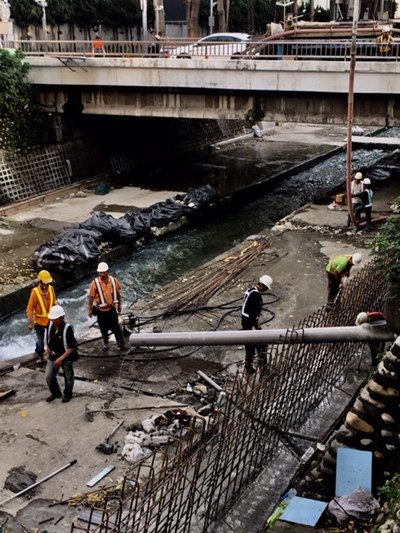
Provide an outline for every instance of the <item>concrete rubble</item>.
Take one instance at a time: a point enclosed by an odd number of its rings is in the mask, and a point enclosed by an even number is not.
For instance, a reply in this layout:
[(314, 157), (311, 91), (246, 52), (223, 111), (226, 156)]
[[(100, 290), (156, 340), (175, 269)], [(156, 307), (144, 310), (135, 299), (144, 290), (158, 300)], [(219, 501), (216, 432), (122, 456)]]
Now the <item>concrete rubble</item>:
[[(30, 473), (39, 480), (72, 461), (76, 463), (37, 487), (34, 492), (13, 499), (0, 508), (0, 524), (4, 531), (21, 532), (38, 528), (53, 533), (66, 533), (87, 503), (96, 503), (97, 489), (114, 490), (128, 470), (131, 462), (184, 431), (184, 423), (177, 422), (177, 414), (208, 416), (207, 406), (216, 401), (217, 393), (199, 378), (198, 370), (216, 378), (221, 372), (233, 376), (243, 361), (243, 347), (204, 347), (189, 356), (161, 362), (152, 360), (151, 352), (124, 358), (111, 347), (110, 354), (104, 355), (98, 338), (83, 345), (81, 357), (75, 365), (76, 378), (73, 401), (66, 404), (45, 402), (47, 391), (43, 368), (28, 357), (28, 361), (9, 361), (1, 376), (1, 390), (15, 390), (14, 395), (0, 401), (2, 460), (0, 464), (0, 503), (14, 494), (4, 483), (15, 469)], [(309, 204), (287, 216), (272, 228), (237, 245), (228, 252), (165, 287), (155, 295), (135, 304), (129, 311), (140, 317), (151, 316), (168, 304), (162, 297), (182, 290), (183, 284), (193, 282), (193, 276), (210, 272), (230, 256), (237, 256), (256, 239), (267, 239), (268, 247), (250, 263), (231, 284), (220, 286), (208, 303), (213, 310), (197, 315), (156, 319), (149, 327), (149, 331), (186, 331), (213, 328), (220, 318), (215, 309), (226, 302), (240, 301), (244, 291), (266, 272), (274, 278), (273, 298), (264, 298), (272, 318), (267, 327), (288, 328), (326, 303), (327, 294), (325, 268), (329, 258), (340, 253), (362, 252), (365, 262), (369, 260), (375, 232), (357, 232), (346, 227), (347, 209), (329, 210), (326, 205)], [(57, 219), (62, 226), (85, 216), (95, 206), (91, 193), (57, 201), (52, 215), (52, 206), (33, 207), (3, 218), (2, 246), (8, 248), (11, 261), (0, 264), (0, 276), (11, 265), (20, 268), (21, 279), (5, 280), (1, 295), (10, 294), (20, 283), (25, 283), (34, 274), (28, 266), (31, 249), (47, 236)], [(251, 531), (254, 515), (266, 510), (265, 497), (269, 506), (274, 505), (296, 466), (282, 449), (280, 473), (268, 471), (263, 489), (270, 488), (262, 495), (251, 493), (252, 502), (245, 514), (234, 508), (224, 524), (219, 525), (217, 531)], [(126, 205), (128, 192), (132, 194), (131, 203), (147, 205), (171, 196), (178, 191), (147, 191), (131, 187), (112, 191), (121, 196), (107, 198), (110, 204)], [(375, 191), (373, 215), (390, 215), (390, 205), (400, 193), (400, 183), (392, 182)], [(121, 419), (122, 424), (109, 441), (115, 446), (112, 454), (105, 454), (96, 448), (112, 431)], [(240, 329), (239, 303), (238, 309), (223, 320), (223, 329)], [(89, 491), (87, 483), (108, 466), (112, 470)], [(307, 132), (309, 143), (324, 143), (319, 128), (316, 137)], [(24, 227), (31, 220), (35, 221), (28, 245)], [(360, 376), (349, 386), (350, 394), (360, 380)], [(339, 410), (347, 399), (345, 395), (335, 407)], [(328, 133), (327, 146), (333, 141)]]

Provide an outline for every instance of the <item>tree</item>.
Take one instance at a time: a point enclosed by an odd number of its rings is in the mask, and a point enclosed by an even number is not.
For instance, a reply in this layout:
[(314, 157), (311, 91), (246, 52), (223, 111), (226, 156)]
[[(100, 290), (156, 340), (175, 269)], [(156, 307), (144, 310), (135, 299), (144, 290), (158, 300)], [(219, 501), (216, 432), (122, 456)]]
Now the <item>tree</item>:
[(187, 17), (188, 33), (189, 37), (194, 38), (200, 36), (199, 19), (200, 6), (201, 0), (186, 0), (187, 12)]
[(40, 26), (42, 18), (42, 8), (31, 0), (14, 0), (11, 4), (11, 16), (19, 27), (24, 28), (27, 35), (28, 31), (28, 26), (33, 25)]
[(39, 115), (37, 106), (33, 103), (31, 86), (28, 80), (30, 65), (23, 61), (23, 53), (19, 50), (11, 52), (0, 48), (0, 148), (13, 151), (27, 151), (35, 147), (38, 137)]
[(230, 0), (219, 0), (217, 1), (218, 23), (219, 31), (224, 32), (228, 31), (229, 7), (230, 9)]

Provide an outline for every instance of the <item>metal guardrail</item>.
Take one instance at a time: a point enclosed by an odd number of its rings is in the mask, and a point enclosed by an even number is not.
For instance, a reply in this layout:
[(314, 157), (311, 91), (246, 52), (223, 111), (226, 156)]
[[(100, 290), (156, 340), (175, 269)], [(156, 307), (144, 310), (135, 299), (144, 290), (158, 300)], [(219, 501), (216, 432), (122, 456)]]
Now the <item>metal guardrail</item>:
[(344, 288), (340, 298), (331, 309), (323, 307), (300, 323), (294, 331), (288, 331), (286, 344), (268, 344), (257, 373), (246, 379), (240, 370), (235, 378), (221, 382), (225, 390), (224, 403), (220, 401), (220, 392), (216, 391), (216, 400), (209, 425), (204, 422), (198, 429), (199, 419), (194, 418), (185, 435), (154, 453), (150, 458), (134, 465), (127, 475), (119, 494), (105, 500), (102, 508), (97, 510), (101, 525), (92, 518), (85, 524), (77, 523), (72, 526), (72, 532), (84, 531), (94, 533), (189, 533), (194, 530), (206, 532), (211, 531), (213, 522), (222, 517), (240, 496), (245, 486), (261, 472), (272, 459), (278, 445), (286, 433), (297, 429), (310, 413), (340, 382), (350, 361), (359, 356), (362, 343), (353, 342), (293, 345), (291, 337), (307, 327), (353, 326), (358, 312), (373, 309), (381, 309), (387, 284), (373, 264), (369, 264), (353, 277)]
[[(250, 43), (242, 54), (231, 54), (232, 43), (225, 43), (196, 47), (189, 53), (191, 58), (228, 58), (234, 60), (246, 59), (267, 60), (332, 60), (349, 61), (351, 53), (351, 42), (347, 40), (302, 40), (257, 41)], [(188, 39), (169, 39), (161, 42), (159, 49), (155, 47), (155, 41), (104, 41), (104, 49), (92, 50), (92, 41), (44, 41), (24, 40), (2, 41), (2, 49), (20, 49), (28, 56), (65, 56), (72, 57), (77, 56), (88, 57), (121, 57), (125, 58), (136, 57), (158, 57), (173, 58), (175, 49), (196, 42)], [(357, 41), (356, 56), (357, 61), (398, 61), (400, 53), (400, 42), (394, 42), (388, 54), (381, 54), (378, 43), (373, 39), (361, 39)]]

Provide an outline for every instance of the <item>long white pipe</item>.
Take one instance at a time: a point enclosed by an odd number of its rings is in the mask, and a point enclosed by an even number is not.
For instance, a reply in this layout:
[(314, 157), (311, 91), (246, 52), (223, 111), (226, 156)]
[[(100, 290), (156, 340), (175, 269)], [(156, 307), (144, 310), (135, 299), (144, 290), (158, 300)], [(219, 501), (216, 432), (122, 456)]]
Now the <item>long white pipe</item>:
[(273, 329), (263, 330), (241, 331), (189, 332), (145, 333), (134, 333), (130, 335), (130, 345), (135, 346), (176, 346), (252, 344), (256, 345), (277, 344), (287, 344), (339, 342), (367, 342), (372, 340), (393, 341), (395, 337), (393, 333), (385, 326), (377, 326), (365, 325), (361, 326), (339, 327), (306, 328), (300, 329)]

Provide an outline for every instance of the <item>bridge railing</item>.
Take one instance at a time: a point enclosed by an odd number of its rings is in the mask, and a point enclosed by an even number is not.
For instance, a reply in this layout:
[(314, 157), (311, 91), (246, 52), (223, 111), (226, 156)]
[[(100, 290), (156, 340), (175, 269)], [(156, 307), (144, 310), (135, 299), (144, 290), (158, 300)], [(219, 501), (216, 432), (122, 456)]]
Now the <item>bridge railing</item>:
[[(28, 56), (62, 56), (72, 57), (77, 56), (88, 57), (163, 57), (179, 61), (188, 60), (174, 56), (174, 51), (179, 47), (194, 43), (189, 39), (169, 39), (158, 43), (151, 41), (104, 41), (104, 48), (94, 50), (91, 41), (64, 41), (56, 40), (52, 41), (18, 40), (0, 42), (1, 47), (9, 50), (20, 49)], [(193, 47), (189, 57), (206, 57), (210, 60), (220, 58), (235, 60), (253, 59), (258, 60), (332, 60), (349, 61), (351, 54), (351, 42), (347, 40), (290, 40), (251, 42), (243, 53), (230, 55), (231, 43), (213, 44), (209, 46)], [(393, 42), (390, 52), (382, 53), (378, 43), (374, 40), (359, 39), (356, 46), (356, 60), (361, 61), (398, 61), (400, 54), (400, 42)]]

